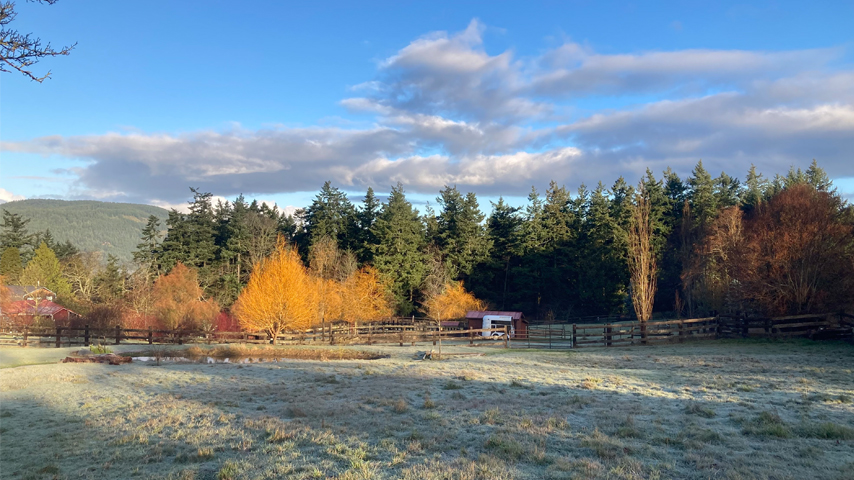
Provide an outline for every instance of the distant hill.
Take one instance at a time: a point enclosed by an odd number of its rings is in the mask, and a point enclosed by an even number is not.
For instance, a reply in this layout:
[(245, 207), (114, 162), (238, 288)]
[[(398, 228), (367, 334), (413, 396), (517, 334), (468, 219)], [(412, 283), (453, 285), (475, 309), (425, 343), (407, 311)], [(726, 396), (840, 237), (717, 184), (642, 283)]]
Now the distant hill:
[(161, 221), (161, 229), (165, 231), (165, 221), (168, 216), (168, 211), (162, 208), (148, 205), (91, 201), (74, 201), (31, 199), (0, 204), (0, 209), (4, 209), (31, 219), (27, 229), (32, 233), (49, 229), (55, 239), (62, 242), (68, 240), (82, 251), (99, 251), (117, 256), (122, 262), (128, 263), (132, 261), (132, 253), (140, 241), (141, 233), (150, 215), (156, 215)]

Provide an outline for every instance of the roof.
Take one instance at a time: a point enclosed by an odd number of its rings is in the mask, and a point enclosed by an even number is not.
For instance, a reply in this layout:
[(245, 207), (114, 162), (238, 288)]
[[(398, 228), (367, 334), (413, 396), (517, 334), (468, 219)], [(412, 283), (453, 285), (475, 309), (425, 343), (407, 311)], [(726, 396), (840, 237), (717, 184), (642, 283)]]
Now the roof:
[(465, 318), (468, 319), (481, 319), (485, 316), (489, 315), (502, 316), (510, 316), (513, 320), (517, 320), (524, 319), (524, 316), (522, 312), (500, 311), (468, 311)]
[(9, 285), (7, 287), (11, 294), (16, 297), (23, 297), (32, 293), (38, 290), (45, 290), (55, 295), (56, 294), (46, 287), (29, 285), (27, 286)]
[(51, 301), (42, 301), (38, 303), (38, 312), (35, 311), (36, 306), (36, 302), (31, 300), (22, 300), (11, 302), (4, 308), (2, 313), (6, 315), (28, 315), (47, 316), (56, 315), (66, 310), (70, 313), (75, 313), (68, 309)]

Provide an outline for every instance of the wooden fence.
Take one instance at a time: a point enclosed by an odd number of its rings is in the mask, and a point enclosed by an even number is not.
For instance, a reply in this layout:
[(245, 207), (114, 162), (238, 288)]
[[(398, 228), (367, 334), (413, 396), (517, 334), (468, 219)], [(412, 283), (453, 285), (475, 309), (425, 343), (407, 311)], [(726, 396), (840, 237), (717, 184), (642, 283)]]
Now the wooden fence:
[[(723, 316), (692, 319), (656, 321), (643, 323), (635, 321), (600, 324), (567, 324), (529, 325), (526, 333), (511, 339), (504, 327), (491, 329), (469, 329), (461, 327), (439, 327), (435, 323), (417, 322), (381, 322), (358, 325), (342, 324), (326, 325), (298, 332), (284, 332), (276, 337), (276, 344), (396, 344), (400, 345), (443, 340), (472, 345), (476, 342), (485, 342), (506, 347), (553, 349), (647, 345), (716, 338), (785, 338), (798, 336), (817, 339), (836, 338), (851, 338), (854, 334), (854, 317), (846, 314), (811, 314), (772, 318), (740, 318)], [(49, 346), (143, 344), (223, 343), (260, 344), (272, 344), (272, 338), (266, 332), (214, 332), (179, 330), (127, 329), (119, 327), (98, 329), (85, 327), (57, 327), (53, 329), (23, 329), (0, 331), (0, 345)]]
[[(0, 331), (0, 345), (39, 346), (53, 346), (57, 347), (79, 345), (164, 344), (214, 343), (221, 344), (272, 344), (272, 338), (267, 332), (214, 332), (179, 330), (129, 329), (119, 327), (104, 329), (91, 328), (87, 325), (83, 327), (58, 327), (51, 329), (27, 329)], [(440, 339), (467, 342), (470, 346), (477, 342), (487, 342), (508, 347), (510, 341), (506, 327), (487, 329), (440, 328), (435, 325), (366, 324), (358, 326), (342, 325), (330, 325), (304, 331), (280, 333), (276, 338), (276, 344), (369, 344), (413, 344), (432, 341), (435, 346)]]

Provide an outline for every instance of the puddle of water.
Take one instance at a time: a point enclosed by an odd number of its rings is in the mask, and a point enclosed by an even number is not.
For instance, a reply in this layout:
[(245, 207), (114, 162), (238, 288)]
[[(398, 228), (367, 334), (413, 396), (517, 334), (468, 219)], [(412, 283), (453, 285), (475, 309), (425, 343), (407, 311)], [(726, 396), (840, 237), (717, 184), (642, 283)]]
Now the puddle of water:
[[(215, 364), (238, 364), (261, 363), (276, 363), (287, 359), (273, 358), (255, 358), (251, 357), (234, 359), (224, 358), (223, 359), (211, 357), (201, 357), (196, 359), (185, 357), (160, 357), (161, 363), (192, 363)], [(138, 357), (132, 357), (133, 362), (156, 362), (158, 358), (149, 356), (142, 356)]]

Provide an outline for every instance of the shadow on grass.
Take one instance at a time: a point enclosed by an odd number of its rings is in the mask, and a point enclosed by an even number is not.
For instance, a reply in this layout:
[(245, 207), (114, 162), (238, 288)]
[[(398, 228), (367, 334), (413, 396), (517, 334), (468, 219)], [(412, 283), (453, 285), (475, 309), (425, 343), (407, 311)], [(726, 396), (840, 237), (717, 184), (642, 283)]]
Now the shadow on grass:
[[(179, 364), (110, 366), (87, 364), (4, 371), (0, 425), (3, 441), (3, 475), (18, 478), (86, 477), (95, 472), (110, 477), (171, 478), (382, 478), (648, 478), (652, 477), (705, 478), (713, 474), (760, 477), (773, 470), (779, 446), (745, 457), (749, 445), (789, 441), (782, 448), (807, 452), (791, 471), (810, 474), (810, 463), (825, 462), (829, 478), (854, 457), (849, 444), (836, 448), (834, 441), (848, 442), (847, 433), (819, 426), (809, 435), (800, 435), (795, 406), (763, 404), (762, 392), (739, 392), (730, 386), (721, 399), (709, 399), (707, 393), (685, 393), (709, 367), (700, 366), (688, 373), (674, 367), (674, 361), (689, 364), (695, 357), (712, 364), (727, 356), (747, 354), (738, 348), (692, 345), (662, 348), (584, 350), (570, 353), (512, 351), (505, 354), (438, 362), (416, 362), (409, 359), (409, 349), (381, 348), (394, 354), (394, 358), (374, 361), (297, 361), (274, 364), (230, 365)], [(789, 370), (747, 363), (739, 368), (782, 384)], [(845, 352), (830, 348), (824, 356), (794, 354), (806, 367), (825, 365)], [(792, 436), (772, 436), (774, 415)], [(784, 401), (798, 401), (798, 392), (782, 389), (775, 392)], [(821, 442), (822, 452), (810, 451), (811, 442)], [(844, 453), (828, 457), (835, 448)]]

